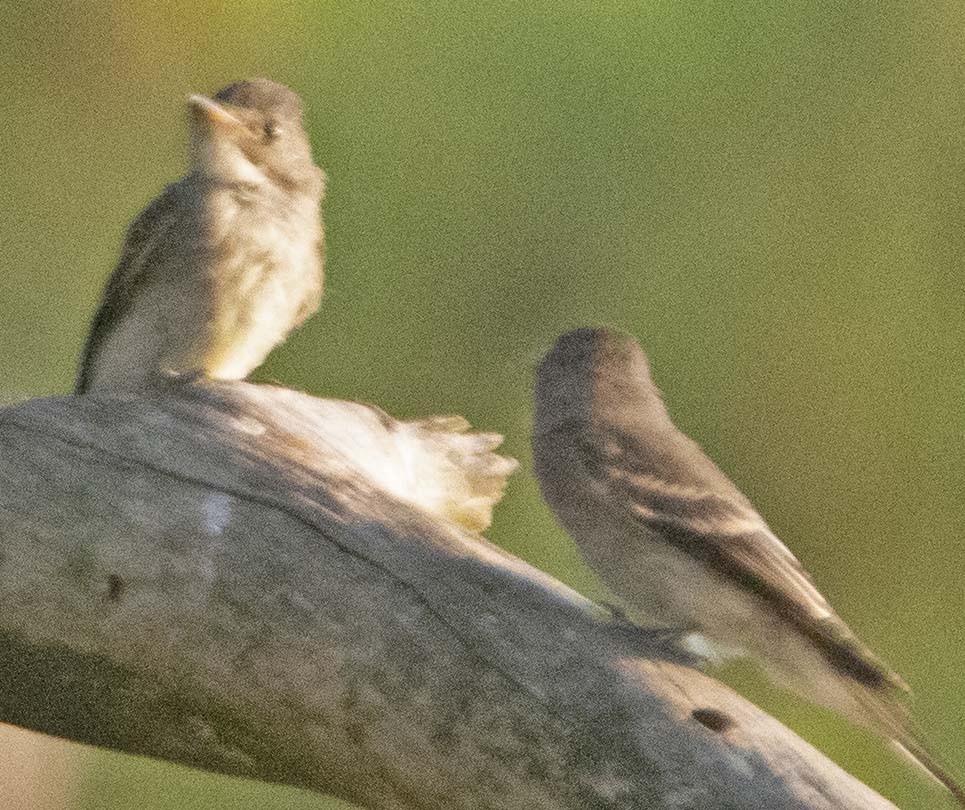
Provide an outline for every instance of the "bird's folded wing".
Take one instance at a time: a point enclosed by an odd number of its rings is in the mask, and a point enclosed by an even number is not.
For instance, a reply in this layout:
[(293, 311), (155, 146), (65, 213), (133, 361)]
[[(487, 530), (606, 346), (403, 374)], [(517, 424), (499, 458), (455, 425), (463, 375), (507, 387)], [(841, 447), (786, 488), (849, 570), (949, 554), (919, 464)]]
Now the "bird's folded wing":
[(154, 255), (170, 238), (170, 231), (177, 226), (179, 201), (177, 184), (171, 184), (133, 220), (127, 232), (119, 261), (105, 288), (83, 349), (77, 385), (78, 392), (84, 391), (90, 381), (98, 349), (107, 335), (123, 316), (133, 300), (135, 291), (150, 280), (151, 270), (162, 266), (163, 262), (154, 261)]
[(860, 680), (874, 684), (900, 686), (901, 681), (866, 648), (822, 596), (799, 561), (775, 535), (738, 489), (728, 479), (729, 489), (721, 487), (721, 479), (715, 474), (712, 488), (680, 484), (657, 477), (644, 449), (629, 436), (608, 432), (606, 442), (588, 441), (583, 450), (591, 456), (589, 466), (614, 503), (623, 504), (632, 520), (638, 521), (651, 537), (657, 537), (685, 553), (694, 556), (739, 587), (757, 595), (817, 644), (831, 663)]

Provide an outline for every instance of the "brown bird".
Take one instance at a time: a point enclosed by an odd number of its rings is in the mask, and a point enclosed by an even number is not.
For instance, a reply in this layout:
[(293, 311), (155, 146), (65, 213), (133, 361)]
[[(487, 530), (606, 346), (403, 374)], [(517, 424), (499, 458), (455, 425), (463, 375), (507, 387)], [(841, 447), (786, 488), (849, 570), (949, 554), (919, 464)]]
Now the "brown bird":
[(297, 94), (267, 78), (234, 83), (210, 98), (192, 95), (188, 102), (191, 140), (189, 172), (157, 197), (132, 221), (119, 262), (108, 282), (85, 344), (76, 385), (76, 393), (104, 390), (140, 390), (161, 375), (202, 374), (215, 379), (244, 379), (290, 331), (318, 309), (323, 281), (323, 231), (320, 212), (325, 176), (313, 161)]
[(562, 336), (538, 367), (535, 391), (534, 462), (544, 498), (602, 580), (648, 620), (662, 626), (701, 633), (721, 653), (749, 653), (780, 683), (884, 735), (952, 792), (960, 804), (965, 805), (965, 791), (930, 754), (914, 729), (902, 699), (907, 688), (901, 679), (865, 646), (831, 607), (797, 559), (777, 537), (747, 499), (699, 446), (675, 427), (650, 376), (646, 354), (631, 337), (609, 329), (580, 329)]

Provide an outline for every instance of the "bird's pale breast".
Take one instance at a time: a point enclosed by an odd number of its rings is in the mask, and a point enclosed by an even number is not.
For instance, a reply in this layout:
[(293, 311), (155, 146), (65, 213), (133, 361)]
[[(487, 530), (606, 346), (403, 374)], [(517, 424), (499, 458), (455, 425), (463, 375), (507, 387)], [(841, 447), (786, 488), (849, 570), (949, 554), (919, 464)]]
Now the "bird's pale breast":
[(210, 343), (205, 348), (202, 363), (209, 377), (224, 379), (243, 378), (263, 361), (267, 354), (316, 308), (320, 299), (322, 285), (317, 206), (312, 200), (285, 203), (291, 207), (285, 211), (274, 210), (269, 201), (237, 199), (228, 191), (221, 199), (213, 200), (213, 224), (216, 259), (209, 268), (214, 289), (210, 328)]

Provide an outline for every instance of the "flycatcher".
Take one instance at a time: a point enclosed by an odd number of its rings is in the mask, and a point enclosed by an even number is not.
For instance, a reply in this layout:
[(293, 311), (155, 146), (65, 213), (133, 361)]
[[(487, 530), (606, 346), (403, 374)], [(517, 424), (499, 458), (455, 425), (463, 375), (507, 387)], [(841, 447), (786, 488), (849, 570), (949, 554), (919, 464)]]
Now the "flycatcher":
[(195, 95), (189, 98), (190, 159), (188, 174), (162, 191), (134, 220), (127, 233), (120, 260), (108, 282), (84, 348), (75, 393), (99, 390), (140, 390), (164, 374), (199, 374), (218, 379), (243, 379), (291, 332), (319, 307), (323, 278), (323, 230), (320, 211), (326, 177), (313, 161), (298, 96), (288, 88), (266, 79), (236, 82), (210, 98)]
[(965, 792), (934, 760), (915, 733), (902, 698), (907, 689), (900, 677), (879, 660), (834, 612), (797, 559), (772, 532), (749, 501), (698, 445), (675, 427), (650, 376), (647, 357), (631, 337), (608, 329), (580, 329), (562, 336), (538, 367), (535, 390), (534, 462), (543, 495), (557, 517), (606, 584), (651, 623), (688, 632), (699, 632), (723, 653), (752, 653), (777, 681), (887, 737), (953, 792), (959, 803), (965, 805)]

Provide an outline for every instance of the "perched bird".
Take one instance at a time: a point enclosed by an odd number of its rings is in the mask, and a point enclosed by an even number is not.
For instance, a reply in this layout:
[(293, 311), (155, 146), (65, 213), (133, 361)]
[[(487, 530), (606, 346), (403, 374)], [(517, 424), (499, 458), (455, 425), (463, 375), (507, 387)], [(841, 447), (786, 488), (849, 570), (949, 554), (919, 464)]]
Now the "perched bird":
[(535, 390), (534, 462), (543, 495), (590, 565), (616, 594), (650, 622), (685, 633), (698, 632), (722, 653), (749, 653), (761, 661), (776, 681), (884, 735), (943, 784), (965, 805), (965, 792), (931, 756), (915, 732), (902, 700), (905, 683), (860, 641), (819, 592), (799, 561), (780, 541), (741, 492), (699, 446), (675, 427), (650, 376), (646, 355), (631, 337), (609, 329), (580, 329), (562, 336), (538, 367)]
[(85, 344), (76, 385), (76, 394), (99, 390), (140, 390), (164, 374), (199, 374), (218, 379), (244, 379), (290, 331), (316, 310), (321, 298), (323, 274), (323, 232), (320, 209), (325, 183), (324, 173), (314, 163), (303, 123), (301, 101), (293, 91), (266, 78), (234, 83), (210, 98), (196, 95), (189, 98), (190, 162), (188, 173), (163, 191), (135, 218), (128, 231), (119, 263), (108, 282)]

